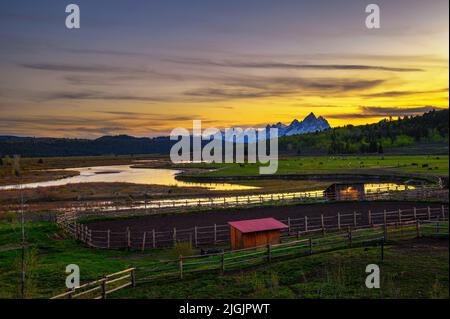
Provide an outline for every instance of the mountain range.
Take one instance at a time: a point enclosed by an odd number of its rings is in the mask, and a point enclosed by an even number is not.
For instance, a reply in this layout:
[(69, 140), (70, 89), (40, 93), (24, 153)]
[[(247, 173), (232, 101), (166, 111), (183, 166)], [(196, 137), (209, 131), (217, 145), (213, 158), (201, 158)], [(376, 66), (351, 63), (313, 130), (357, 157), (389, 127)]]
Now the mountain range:
[(268, 125), (267, 128), (278, 128), (278, 136), (288, 136), (309, 133), (325, 130), (331, 128), (328, 122), (323, 116), (316, 117), (314, 113), (312, 112), (301, 121), (294, 119), (288, 126), (280, 122), (272, 125)]
[(326, 119), (322, 116), (316, 117), (314, 113), (312, 112), (301, 121), (294, 119), (291, 123), (287, 125), (283, 123), (279, 122), (275, 124), (268, 124), (265, 128), (266, 130), (265, 135), (261, 136), (253, 137), (246, 135), (244, 131), (242, 134), (236, 134), (236, 138), (230, 137), (226, 138), (224, 131), (222, 131), (222, 137), (224, 141), (230, 142), (237, 141), (238, 143), (244, 141), (244, 143), (253, 143), (261, 139), (261, 138), (266, 139), (270, 137), (270, 129), (274, 128), (278, 129), (278, 137), (289, 136), (310, 133), (319, 132), (330, 128), (330, 126)]

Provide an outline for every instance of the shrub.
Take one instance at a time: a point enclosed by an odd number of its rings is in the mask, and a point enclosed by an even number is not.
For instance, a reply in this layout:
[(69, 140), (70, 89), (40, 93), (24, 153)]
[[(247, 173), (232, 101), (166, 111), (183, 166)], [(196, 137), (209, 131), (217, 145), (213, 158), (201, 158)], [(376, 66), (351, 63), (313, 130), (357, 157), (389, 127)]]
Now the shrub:
[(188, 242), (177, 242), (175, 246), (172, 249), (171, 254), (174, 258), (178, 258), (180, 255), (185, 256), (189, 256), (193, 255), (193, 250), (191, 244)]
[(1, 216), (1, 220), (2, 219), (9, 223), (16, 223), (17, 221), (17, 213), (12, 211), (9, 211), (5, 213)]

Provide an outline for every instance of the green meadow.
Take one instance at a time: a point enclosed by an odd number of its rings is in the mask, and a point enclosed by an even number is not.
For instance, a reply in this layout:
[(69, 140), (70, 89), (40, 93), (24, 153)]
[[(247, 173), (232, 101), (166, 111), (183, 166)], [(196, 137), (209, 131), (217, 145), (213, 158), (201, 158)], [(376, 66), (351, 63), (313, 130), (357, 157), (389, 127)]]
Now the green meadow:
[[(183, 280), (177, 278), (159, 279), (144, 283), (140, 283), (134, 288), (129, 288), (113, 293), (110, 298), (448, 298), (448, 239), (425, 239), (394, 241), (385, 246), (385, 259), (380, 261), (380, 247), (357, 247), (287, 260), (276, 261), (244, 270), (234, 270), (221, 275), (216, 271), (194, 274), (187, 274)], [(66, 237), (52, 222), (28, 222), (26, 226), (27, 247), (26, 252), (26, 298), (47, 298), (65, 291), (65, 267), (69, 264), (79, 264), (81, 275), (81, 284), (98, 279), (104, 275), (132, 267), (137, 267), (137, 281), (140, 277), (140, 270), (152, 268), (162, 260), (173, 259), (181, 253), (187, 254), (174, 248), (142, 252), (121, 250), (97, 250), (85, 247), (75, 240)], [(0, 298), (19, 298), (20, 266), (20, 228), (16, 221), (0, 220)], [(366, 265), (372, 263), (379, 264), (382, 270), (381, 289), (367, 289), (364, 284)]]
[[(278, 163), (278, 169), (276, 174), (282, 175), (287, 174), (323, 174), (350, 173), (373, 174), (383, 174), (388, 175), (394, 173), (408, 175), (408, 173), (417, 173), (427, 175), (448, 175), (449, 169), (449, 159), (448, 155), (407, 155), (403, 156), (385, 155), (372, 156), (305, 156), (281, 158)], [(229, 164), (204, 164), (196, 167), (209, 168), (218, 168), (218, 170), (206, 172), (196, 176), (204, 177), (250, 176), (259, 175), (259, 168), (261, 164), (257, 163), (244, 163), (240, 164), (234, 163)], [(191, 177), (196, 175), (188, 175)]]

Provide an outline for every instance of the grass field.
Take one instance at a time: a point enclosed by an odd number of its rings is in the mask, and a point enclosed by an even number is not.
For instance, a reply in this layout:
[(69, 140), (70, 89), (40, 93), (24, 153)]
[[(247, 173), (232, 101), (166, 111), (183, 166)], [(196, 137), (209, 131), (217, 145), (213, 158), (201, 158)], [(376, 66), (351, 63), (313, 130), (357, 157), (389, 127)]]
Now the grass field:
[[(370, 263), (379, 263), (379, 248), (372, 247), (348, 249), (284, 261), (280, 261), (268, 266), (260, 266), (257, 270), (235, 271), (219, 277), (216, 272), (188, 276), (183, 280), (156, 281), (139, 285), (135, 288), (117, 292), (110, 297), (117, 298), (294, 298), (448, 298), (448, 240), (421, 239), (423, 240), (399, 242), (386, 247), (385, 260), (382, 264), (382, 290), (369, 290), (364, 287), (365, 266)], [(27, 298), (46, 298), (65, 290), (64, 286), (66, 265), (74, 263), (80, 266), (82, 283), (97, 279), (106, 274), (132, 267), (144, 268), (150, 267), (160, 259), (175, 258), (179, 252), (171, 249), (141, 252), (95, 250), (84, 247), (74, 240), (65, 237), (54, 224), (47, 222), (33, 222), (27, 224), (27, 270)], [(20, 230), (16, 222), (0, 221), (0, 298), (13, 298), (18, 296)]]
[[(393, 156), (384, 155), (386, 156), (330, 156), (281, 158), (279, 162), (277, 174), (303, 174), (326, 173), (345, 173), (388, 174), (393, 172), (400, 173), (420, 173), (430, 175), (442, 174), (443, 175), (448, 175), (449, 169), (449, 159), (448, 155), (437, 155), (433, 156), (423, 155)], [(218, 170), (199, 174), (203, 177), (255, 176), (259, 174), (260, 163), (252, 164), (247, 163), (241, 164), (231, 163), (233, 164), (204, 164), (203, 168), (214, 167), (220, 168)]]

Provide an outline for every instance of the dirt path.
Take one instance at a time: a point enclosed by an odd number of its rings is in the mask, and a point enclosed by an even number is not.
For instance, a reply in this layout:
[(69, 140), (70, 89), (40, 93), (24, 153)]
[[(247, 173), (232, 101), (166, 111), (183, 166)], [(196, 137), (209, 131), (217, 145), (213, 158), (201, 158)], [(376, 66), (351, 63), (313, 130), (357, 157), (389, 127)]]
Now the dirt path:
[(441, 204), (437, 203), (432, 204), (411, 202), (342, 202), (338, 203), (314, 204), (279, 207), (266, 207), (243, 209), (235, 209), (193, 213), (158, 215), (129, 219), (121, 219), (95, 222), (90, 224), (90, 228), (94, 230), (101, 230), (122, 231), (127, 227), (135, 231), (154, 229), (158, 231), (170, 230), (174, 228), (183, 229), (198, 226), (210, 226), (214, 224), (225, 224), (229, 221), (236, 220), (272, 217), (279, 219), (294, 218), (324, 214), (326, 216), (330, 215), (335, 216), (338, 212), (343, 213), (350, 213), (354, 212), (367, 213), (369, 209), (374, 213), (383, 212), (385, 209), (389, 211), (401, 209), (409, 209), (413, 207), (441, 207)]

